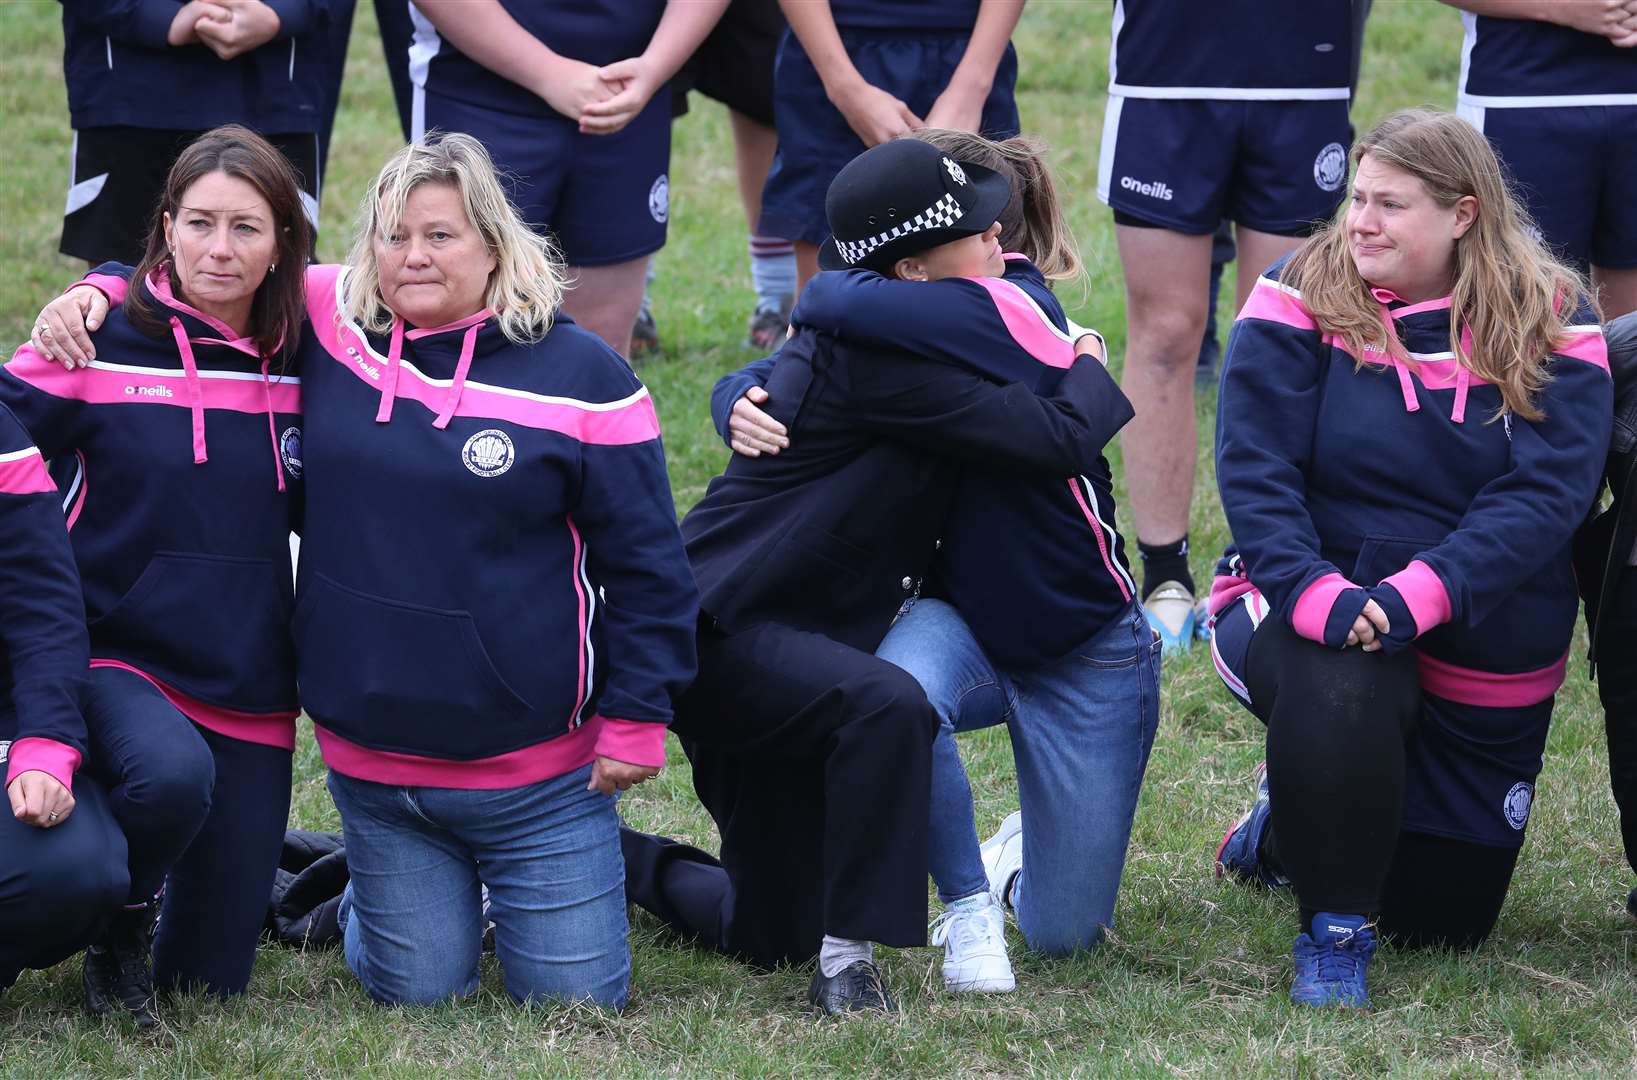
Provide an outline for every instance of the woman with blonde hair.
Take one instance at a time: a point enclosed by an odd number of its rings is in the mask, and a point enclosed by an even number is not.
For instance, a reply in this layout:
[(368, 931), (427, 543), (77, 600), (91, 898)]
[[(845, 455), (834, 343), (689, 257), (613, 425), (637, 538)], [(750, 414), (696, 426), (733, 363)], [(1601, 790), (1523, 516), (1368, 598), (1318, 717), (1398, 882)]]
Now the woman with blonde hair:
[(305, 478), (305, 520), (293, 622), (302, 705), (313, 721), (345, 835), (351, 881), (340, 907), (346, 960), (369, 994), (382, 1003), (428, 1003), (476, 989), (486, 885), (497, 953), (512, 997), (584, 1000), (619, 1009), (627, 999), (630, 965), (616, 794), (659, 773), (672, 700), (693, 677), (697, 598), (676, 523), (654, 407), (647, 391), (613, 350), (557, 313), (565, 276), (548, 242), (529, 230), (507, 200), (482, 143), (453, 133), (405, 147), (387, 162), (366, 197), (349, 265), (309, 267), (305, 292), (311, 332), (323, 354), (305, 364), (306, 439), (291, 467)]
[(1592, 506), (1611, 426), (1612, 390), (1604, 341), (1583, 281), (1535, 240), (1483, 136), (1452, 114), (1412, 109), (1387, 118), (1353, 147), (1356, 170), (1348, 204), (1335, 221), (1259, 279), (1229, 339), (1218, 418), (1217, 477), (1234, 542), (1212, 588), (1213, 655), (1224, 684), (1268, 726), (1266, 775), (1253, 808), (1228, 831), (1217, 853), (1218, 868), (1255, 883), (1294, 886), (1302, 910), (1291, 998), (1306, 1005), (1368, 1006), (1365, 971), (1380, 934), (1404, 944), (1475, 948), (1492, 930), (1508, 888), (1532, 802), (1556, 690), (1562, 682), (1578, 605), (1569, 539)]

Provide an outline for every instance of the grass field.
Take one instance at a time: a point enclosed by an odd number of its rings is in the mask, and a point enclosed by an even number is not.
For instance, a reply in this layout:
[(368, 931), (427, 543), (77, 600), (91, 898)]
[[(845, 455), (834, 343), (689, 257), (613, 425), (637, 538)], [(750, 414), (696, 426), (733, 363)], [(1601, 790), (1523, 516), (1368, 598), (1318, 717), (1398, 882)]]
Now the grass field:
[[(587, 1075), (716, 1074), (1332, 1076), (1637, 1075), (1637, 924), (1620, 907), (1629, 883), (1607, 785), (1600, 711), (1579, 663), (1561, 695), (1534, 819), (1510, 898), (1491, 942), (1468, 957), (1382, 950), (1371, 971), (1376, 1010), (1368, 1015), (1298, 1011), (1286, 999), (1294, 916), (1290, 901), (1213, 881), (1209, 859), (1223, 827), (1246, 803), (1262, 730), (1221, 688), (1198, 651), (1165, 669), (1163, 716), (1138, 815), (1115, 931), (1095, 953), (1060, 962), (1029, 956), (1013, 931), (1019, 990), (986, 1000), (945, 994), (934, 949), (887, 952), (886, 969), (905, 1006), (898, 1019), (818, 1023), (802, 1007), (808, 972), (763, 973), (680, 944), (642, 914), (633, 915), (634, 991), (626, 1014), (511, 1006), (491, 968), (476, 999), (427, 1010), (378, 1010), (361, 992), (337, 955), (262, 950), (247, 998), (174, 1003), (159, 1034), (143, 1038), (122, 1023), (90, 1023), (78, 1013), (79, 963), (25, 975), (0, 1004), (0, 1075), (8, 1077), (274, 1075)], [(671, 243), (658, 258), (657, 309), (665, 353), (641, 370), (659, 405), (679, 512), (695, 503), (727, 454), (709, 428), (705, 396), (716, 377), (752, 358), (740, 344), (750, 298), (725, 111), (698, 99), (674, 137)], [(1, 13), (6, 59), (0, 70), (0, 113), (10, 153), (0, 184), (0, 340), (22, 341), (35, 309), (81, 269), (56, 253), (69, 145), (57, 5), (43, 0), (8, 0)], [(1089, 291), (1063, 295), (1078, 320), (1105, 330), (1117, 358), (1124, 342), (1123, 297), (1108, 212), (1094, 196), (1110, 5), (1096, 0), (1033, 0), (1018, 30), (1024, 127), (1049, 139), (1090, 273)], [(1355, 121), (1364, 127), (1397, 106), (1453, 103), (1461, 33), (1455, 12), (1430, 0), (1376, 0)], [(364, 181), (400, 141), (369, 3), (360, 3), (323, 202), (321, 257), (339, 259)], [(686, 762), (673, 744), (670, 769), (623, 802), (628, 822), (715, 847), (712, 825), (693, 798)], [(995, 730), (963, 739), (984, 833), (1016, 806), (1007, 737)], [(315, 747), (301, 737), (292, 823), (337, 828)], [(1207, 455), (1201, 457), (1193, 526), (1197, 577), (1226, 538)], [(1213, 400), (1200, 401), (1207, 434)]]

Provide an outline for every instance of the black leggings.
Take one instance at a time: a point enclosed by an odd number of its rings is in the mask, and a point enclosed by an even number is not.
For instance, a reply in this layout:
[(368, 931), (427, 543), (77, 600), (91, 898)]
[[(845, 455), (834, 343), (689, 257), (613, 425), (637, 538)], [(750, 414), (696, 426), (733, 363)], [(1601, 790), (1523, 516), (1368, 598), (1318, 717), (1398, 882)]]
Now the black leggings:
[(1598, 687), (1605, 714), (1612, 791), (1620, 813), (1623, 840), (1628, 862), (1637, 870), (1637, 567), (1626, 567), (1614, 594), (1611, 607), (1600, 615), (1600, 657), (1598, 667)]
[(1404, 945), (1472, 948), (1487, 936), (1499, 915), (1518, 854), (1516, 850), (1404, 831), (1401, 826), (1405, 781), (1405, 746), (1420, 720), (1421, 704), (1415, 657), (1409, 650), (1393, 656), (1327, 648), (1296, 635), (1280, 620), (1270, 617), (1255, 632), (1248, 651), (1246, 681), (1257, 714), (1268, 725), (1267, 756), (1271, 817), (1260, 854), (1292, 880), (1303, 911), (1303, 930), (1315, 911), (1379, 915), (1382, 934)]

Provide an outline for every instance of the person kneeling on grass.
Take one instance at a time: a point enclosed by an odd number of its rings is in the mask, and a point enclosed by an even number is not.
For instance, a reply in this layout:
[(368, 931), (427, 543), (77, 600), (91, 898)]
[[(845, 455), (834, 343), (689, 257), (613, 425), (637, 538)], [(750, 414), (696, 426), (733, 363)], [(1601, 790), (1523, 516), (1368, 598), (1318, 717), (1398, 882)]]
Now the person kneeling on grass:
[[(915, 595), (948, 519), (960, 466), (977, 463), (1010, 480), (1095, 472), (1104, 445), (1130, 416), (1130, 408), (1096, 357), (1059, 340), (1059, 366), (1048, 369), (1023, 349), (936, 356), (798, 327), (767, 377), (773, 415), (789, 432), (790, 447), (779, 455), (735, 456), (682, 525), (702, 597), (699, 679), (679, 703), (675, 729), (693, 764), (695, 788), (723, 835), (720, 862), (693, 848), (629, 831), (623, 834), (631, 899), (702, 942), (768, 966), (819, 959), (809, 998), (823, 1012), (895, 1008), (872, 958), (871, 944), (924, 945), (931, 746), (940, 721), (921, 687), (904, 670), (873, 655), (903, 603)], [(902, 138), (867, 150), (844, 168), (829, 188), (826, 209), (835, 234), (825, 262), (918, 280), (1000, 276), (1005, 268), (995, 222), (1012, 197), (1005, 177), (919, 141)]]
[[(1003, 993), (1015, 987), (1004, 936), (1005, 908), (1011, 907), (1031, 949), (1054, 956), (1094, 946), (1111, 924), (1140, 786), (1158, 721), (1160, 644), (1139, 608), (1115, 517), (1110, 470), (1103, 458), (1079, 476), (1023, 475), (976, 465), (963, 469), (927, 585), (895, 623), (875, 653), (916, 676), (940, 716), (933, 756), (929, 867), (945, 910), (934, 924), (933, 945), (944, 945), (943, 977), (948, 990)], [(1080, 266), (1040, 141), (1024, 137), (997, 142), (964, 132), (925, 128), (914, 135), (962, 162), (976, 162), (1007, 177), (1014, 195), (999, 219), (1007, 248), (1002, 277), (956, 277), (917, 283), (925, 268), (912, 265), (910, 281), (863, 271), (818, 274), (802, 293), (797, 319), (856, 345), (896, 347), (956, 363), (1013, 356), (1023, 377), (1052, 378), (1073, 359), (1076, 336), (1048, 282), (1077, 276)], [(980, 849), (970, 789), (954, 734), (1003, 722), (1010, 732), (1022, 807)], [(765, 359), (724, 377), (713, 394), (713, 417), (729, 445), (745, 453), (779, 453), (785, 431), (754, 402), (773, 365)]]
[(1291, 998), (1301, 1004), (1368, 1007), (1366, 972), (1380, 932), (1401, 944), (1475, 948), (1491, 931), (1506, 895), (1531, 808), (1557, 686), (1562, 683), (1578, 607), (1569, 540), (1592, 506), (1608, 444), (1613, 400), (1605, 344), (1583, 280), (1544, 249), (1508, 191), (1495, 155), (1481, 133), (1451, 114), (1414, 110), (1392, 115), (1355, 145), (1352, 197), (1334, 222), (1264, 274), (1241, 312), (1228, 346), (1218, 415), (1217, 476), (1234, 543), (1212, 589), (1213, 657), (1225, 685), (1267, 725), (1267, 772), (1253, 807), (1223, 838), (1217, 865), (1246, 881), (1293, 885), (1302, 909)]

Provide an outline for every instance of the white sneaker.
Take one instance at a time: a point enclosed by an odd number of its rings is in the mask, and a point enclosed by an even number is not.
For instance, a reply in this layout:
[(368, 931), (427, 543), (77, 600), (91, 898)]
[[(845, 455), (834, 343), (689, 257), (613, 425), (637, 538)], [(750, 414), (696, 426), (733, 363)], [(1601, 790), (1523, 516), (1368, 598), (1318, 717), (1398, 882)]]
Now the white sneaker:
[(931, 944), (944, 946), (943, 978), (947, 989), (955, 992), (1005, 993), (1015, 989), (1015, 980), (1007, 954), (1004, 932), (1005, 914), (991, 896), (984, 896), (981, 904), (962, 905), (946, 909), (931, 925)]
[(980, 853), (995, 903), (1003, 909), (1010, 905), (1010, 892), (1017, 874), (1021, 871), (1023, 854), (1022, 816), (1019, 810), (1011, 814), (1003, 822), (997, 832), (980, 846)]

